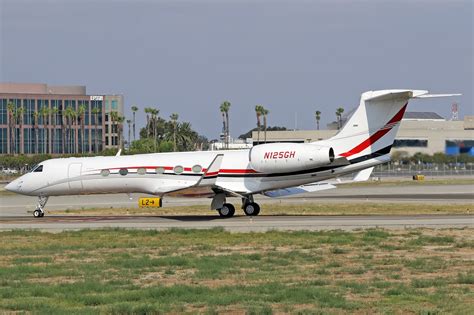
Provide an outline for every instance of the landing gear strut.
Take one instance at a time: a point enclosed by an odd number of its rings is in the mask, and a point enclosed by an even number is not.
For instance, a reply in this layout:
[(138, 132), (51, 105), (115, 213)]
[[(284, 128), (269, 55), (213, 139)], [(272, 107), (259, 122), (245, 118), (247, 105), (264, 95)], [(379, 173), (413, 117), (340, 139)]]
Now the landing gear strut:
[(44, 208), (48, 200), (48, 197), (46, 196), (39, 196), (38, 199), (38, 203), (35, 210), (34, 209), (33, 215), (35, 218), (44, 216)]

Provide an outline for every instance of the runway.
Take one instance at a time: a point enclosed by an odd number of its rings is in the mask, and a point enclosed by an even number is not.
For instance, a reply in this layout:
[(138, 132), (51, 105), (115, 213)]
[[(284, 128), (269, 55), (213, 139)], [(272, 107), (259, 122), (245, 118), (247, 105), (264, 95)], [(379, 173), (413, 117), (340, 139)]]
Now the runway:
[[(135, 194), (128, 196), (124, 194), (116, 195), (100, 195), (51, 197), (46, 207), (48, 212), (44, 218), (33, 218), (31, 212), (35, 208), (36, 198), (18, 195), (8, 195), (0, 196), (0, 230), (23, 229), (35, 229), (51, 231), (74, 230), (88, 228), (127, 228), (148, 229), (193, 228), (199, 229), (221, 227), (230, 231), (305, 230), (343, 229), (348, 230), (379, 227), (388, 228), (421, 227), (443, 228), (448, 227), (474, 227), (474, 215), (407, 215), (316, 216), (312, 215), (292, 216), (269, 216), (261, 215), (257, 217), (236, 216), (229, 219), (223, 219), (217, 216), (198, 215), (194, 216), (160, 216), (160, 209), (155, 212), (159, 215), (145, 216), (88, 216), (85, 211), (83, 216), (61, 215), (54, 215), (55, 210), (102, 208), (136, 208), (139, 195)], [(319, 201), (326, 203), (353, 203), (357, 202), (370, 203), (404, 203), (415, 204), (419, 203), (440, 204), (470, 204), (474, 202), (474, 190), (472, 185), (388, 185), (372, 186), (343, 187), (327, 191), (274, 199), (256, 195), (256, 201), (262, 204), (313, 204)], [(209, 205), (211, 200), (206, 198), (164, 198), (164, 207), (177, 207), (191, 205)], [(237, 198), (228, 198), (229, 202), (239, 205), (241, 201)]]
[(46, 216), (42, 218), (22, 217), (6, 217), (0, 218), (0, 230), (29, 229), (37, 229), (47, 231), (58, 231), (70, 230), (108, 228), (154, 229), (161, 230), (173, 228), (204, 229), (220, 227), (233, 232), (259, 232), (273, 230), (308, 230), (312, 231), (337, 229), (348, 230), (371, 228), (384, 228), (393, 229), (422, 227), (437, 228), (453, 228), (474, 227), (474, 215), (444, 215), (380, 216), (375, 215), (367, 216), (322, 216), (303, 215), (299, 216), (261, 216), (255, 217), (237, 216), (227, 219), (223, 219), (217, 216)]

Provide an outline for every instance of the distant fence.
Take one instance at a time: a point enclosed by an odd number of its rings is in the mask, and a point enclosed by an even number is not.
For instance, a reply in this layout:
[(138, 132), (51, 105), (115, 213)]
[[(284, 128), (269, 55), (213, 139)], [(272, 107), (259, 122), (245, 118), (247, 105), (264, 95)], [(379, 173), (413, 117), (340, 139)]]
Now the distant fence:
[(421, 174), (427, 176), (474, 176), (474, 165), (459, 163), (457, 165), (452, 163), (448, 164), (426, 164), (404, 165), (396, 164), (392, 162), (387, 164), (376, 166), (372, 175), (374, 177), (410, 177), (414, 175)]

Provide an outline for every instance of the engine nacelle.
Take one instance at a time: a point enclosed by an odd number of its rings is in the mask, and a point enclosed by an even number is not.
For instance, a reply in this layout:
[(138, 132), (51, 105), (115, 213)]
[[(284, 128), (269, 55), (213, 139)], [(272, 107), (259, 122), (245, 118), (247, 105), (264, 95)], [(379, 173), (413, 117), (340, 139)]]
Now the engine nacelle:
[(298, 143), (272, 143), (254, 146), (249, 153), (249, 159), (251, 167), (258, 172), (267, 173), (281, 173), (313, 168), (329, 164), (334, 161), (334, 151), (331, 147), (327, 147), (310, 144)]

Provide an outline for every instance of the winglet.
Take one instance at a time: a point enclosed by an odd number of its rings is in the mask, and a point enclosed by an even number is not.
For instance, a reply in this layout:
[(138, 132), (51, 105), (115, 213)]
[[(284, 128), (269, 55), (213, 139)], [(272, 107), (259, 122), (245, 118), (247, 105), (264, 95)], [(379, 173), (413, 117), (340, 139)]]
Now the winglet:
[(375, 167), (371, 167), (362, 170), (355, 174), (352, 181), (354, 182), (358, 182), (367, 181), (370, 177), (374, 168)]
[(211, 163), (204, 174), (202, 176), (196, 186), (204, 186), (211, 185), (215, 184), (220, 168), (223, 158), (224, 154), (218, 154)]

